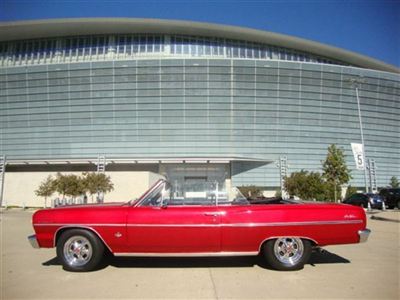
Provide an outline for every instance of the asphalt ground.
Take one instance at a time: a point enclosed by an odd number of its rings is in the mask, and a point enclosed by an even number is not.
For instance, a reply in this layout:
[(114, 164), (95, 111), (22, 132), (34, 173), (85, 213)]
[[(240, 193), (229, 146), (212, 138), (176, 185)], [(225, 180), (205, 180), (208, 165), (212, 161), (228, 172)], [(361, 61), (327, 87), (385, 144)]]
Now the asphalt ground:
[(186, 299), (369, 299), (400, 299), (400, 281), (399, 277), (400, 261), (400, 210), (375, 211), (368, 215), (368, 226), (372, 231), (368, 243), (326, 247), (324, 253), (313, 253), (310, 261), (303, 270), (292, 272), (282, 272), (271, 270), (258, 257), (213, 258), (110, 258), (107, 265), (100, 270), (88, 273), (73, 273), (64, 271), (55, 256), (55, 249), (33, 249), (25, 238), (33, 232), (31, 221), (32, 211), (23, 211), (19, 209), (0, 211), (1, 237), (1, 299)]

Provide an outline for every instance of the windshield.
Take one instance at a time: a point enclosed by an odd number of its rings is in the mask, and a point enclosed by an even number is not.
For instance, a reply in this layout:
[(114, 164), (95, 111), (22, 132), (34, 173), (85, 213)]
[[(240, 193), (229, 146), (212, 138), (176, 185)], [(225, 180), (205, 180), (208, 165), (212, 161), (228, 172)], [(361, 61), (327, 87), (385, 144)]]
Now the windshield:
[(190, 184), (190, 188), (184, 185), (172, 185), (164, 180), (160, 185), (151, 190), (146, 194), (142, 198), (139, 205), (142, 206), (148, 206), (193, 205), (220, 205), (243, 204), (249, 204), (245, 197), (240, 192), (237, 188), (234, 187), (227, 191), (220, 188), (218, 182), (205, 182), (194, 186)]

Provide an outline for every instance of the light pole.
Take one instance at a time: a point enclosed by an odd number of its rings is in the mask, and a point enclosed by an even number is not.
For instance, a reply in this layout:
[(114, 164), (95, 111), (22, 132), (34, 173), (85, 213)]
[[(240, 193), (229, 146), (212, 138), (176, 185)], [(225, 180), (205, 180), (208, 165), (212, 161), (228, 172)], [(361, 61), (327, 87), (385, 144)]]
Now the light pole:
[(364, 167), (364, 171), (365, 189), (366, 193), (368, 193), (368, 185), (367, 172), (365, 148), (363, 132), (362, 118), (361, 113), (360, 103), (359, 96), (359, 88), (361, 84), (365, 82), (365, 80), (361, 77), (357, 78), (350, 78), (349, 81), (351, 85), (351, 86), (355, 88), (357, 101), (358, 112), (360, 131), (361, 137), (361, 141), (363, 149), (362, 155)]
[(276, 166), (279, 168), (280, 176), (280, 182), (281, 196), (284, 200), (286, 197), (286, 193), (284, 190), (284, 181), (286, 177), (288, 172), (287, 158), (286, 156), (282, 156), (278, 159), (280, 160), (276, 162)]

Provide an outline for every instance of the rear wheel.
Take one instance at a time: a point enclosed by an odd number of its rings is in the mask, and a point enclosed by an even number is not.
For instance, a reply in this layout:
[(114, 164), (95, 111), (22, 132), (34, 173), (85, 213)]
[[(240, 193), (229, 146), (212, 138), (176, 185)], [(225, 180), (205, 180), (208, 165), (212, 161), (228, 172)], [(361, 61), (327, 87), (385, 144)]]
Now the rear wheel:
[(270, 266), (277, 270), (289, 271), (302, 269), (305, 263), (309, 260), (311, 253), (311, 245), (310, 241), (298, 238), (292, 237), (283, 237), (276, 239), (267, 241), (264, 246), (263, 251), (264, 256)]
[(95, 234), (89, 231), (81, 229), (71, 229), (62, 233), (57, 243), (57, 255), (65, 270), (77, 272), (81, 272), (94, 270), (99, 265), (104, 253), (104, 245)]

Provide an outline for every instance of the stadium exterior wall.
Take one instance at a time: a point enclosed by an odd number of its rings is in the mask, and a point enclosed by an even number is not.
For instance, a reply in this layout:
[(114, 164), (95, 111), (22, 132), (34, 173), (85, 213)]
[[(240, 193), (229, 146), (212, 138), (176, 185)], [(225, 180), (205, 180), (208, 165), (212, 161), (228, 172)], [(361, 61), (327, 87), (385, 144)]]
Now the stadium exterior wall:
[[(349, 83), (351, 79), (363, 79), (359, 89), (367, 158), (374, 159), (377, 166), (377, 186), (386, 186), (392, 176), (400, 177), (400, 83), (399, 74), (344, 65), (274, 59), (199, 57), (137, 57), (133, 59), (115, 59), (110, 55), (103, 60), (75, 61), (0, 67), (0, 155), (6, 155), (7, 160), (17, 162), (10, 170), (9, 179), (6, 174), (5, 194), (7, 198), (7, 181), (24, 171), (20, 164), (26, 161), (28, 174), (30, 161), (42, 161), (39, 167), (43, 173), (52, 160), (72, 161), (82, 159), (91, 160), (105, 154), (107, 161), (153, 159), (161, 164), (163, 160), (176, 158), (176, 165), (194, 166), (185, 161), (201, 157), (203, 161), (226, 159), (224, 168), (212, 171), (204, 167), (202, 172), (224, 172), (225, 179), (235, 185), (256, 185), (275, 190), (281, 184), (277, 163), (281, 157), (287, 157), (289, 173), (301, 170), (320, 171), (329, 144), (335, 144), (344, 149), (353, 178), (350, 184), (360, 187), (364, 185), (363, 172), (356, 170), (350, 144), (360, 142), (360, 132), (355, 88)], [(136, 177), (134, 168), (116, 166), (114, 171), (131, 171), (133, 182)], [(169, 168), (157, 166), (160, 173)]]

